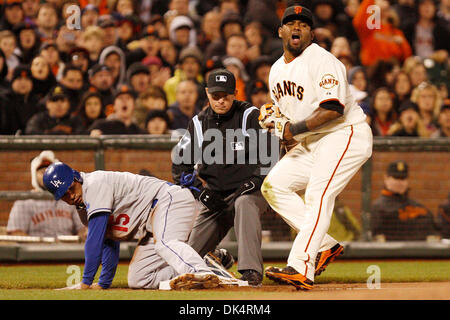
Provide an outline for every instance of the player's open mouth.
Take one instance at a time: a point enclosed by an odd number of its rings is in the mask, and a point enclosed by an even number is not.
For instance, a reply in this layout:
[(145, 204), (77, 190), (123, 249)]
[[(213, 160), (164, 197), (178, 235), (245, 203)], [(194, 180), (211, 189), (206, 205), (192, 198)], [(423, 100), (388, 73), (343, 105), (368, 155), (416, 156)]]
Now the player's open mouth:
[(292, 44), (296, 45), (300, 43), (300, 36), (296, 34), (294, 34), (291, 36), (291, 40)]

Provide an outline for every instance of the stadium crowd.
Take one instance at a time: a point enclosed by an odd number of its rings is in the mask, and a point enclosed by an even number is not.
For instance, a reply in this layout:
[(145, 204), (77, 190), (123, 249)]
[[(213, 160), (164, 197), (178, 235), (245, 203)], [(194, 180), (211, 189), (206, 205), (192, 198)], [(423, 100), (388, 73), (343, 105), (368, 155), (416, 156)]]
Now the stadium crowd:
[(79, 0), (2, 0), (1, 4), (0, 35), (0, 134), (14, 135), (37, 134), (84, 134), (94, 136), (105, 134), (166, 134), (175, 129), (185, 129), (190, 119), (206, 106), (205, 81), (209, 72), (218, 67), (228, 68), (237, 78), (238, 99), (248, 101), (258, 107), (270, 100), (268, 81), (270, 66), (282, 53), (282, 45), (278, 35), (281, 14), (286, 7), (295, 3), (308, 7), (314, 12), (314, 41), (329, 50), (344, 63), (354, 96), (362, 106), (375, 136), (450, 137), (449, 78), (449, 40), (450, 0), (416, 0), (309, 0), (303, 1), (281, 0)]

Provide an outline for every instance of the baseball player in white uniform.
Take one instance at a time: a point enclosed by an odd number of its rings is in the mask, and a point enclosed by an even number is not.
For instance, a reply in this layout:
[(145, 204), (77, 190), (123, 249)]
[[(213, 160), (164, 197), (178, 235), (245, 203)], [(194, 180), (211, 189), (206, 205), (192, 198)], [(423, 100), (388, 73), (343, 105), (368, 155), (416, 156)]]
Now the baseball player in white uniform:
[[(291, 6), (286, 9), (282, 18), (282, 24), (278, 31), (283, 43), (284, 54), (272, 66), (269, 77), (269, 83), (273, 105), (266, 105), (261, 108), (260, 122), (262, 126), (272, 131), (290, 146), (295, 145), (272, 169), (266, 178), (261, 189), (264, 196), (274, 210), (283, 217), (286, 222), (298, 232), (291, 249), (286, 267), (282, 269), (271, 267), (266, 268), (266, 276), (276, 281), (292, 284), (298, 289), (312, 289), (315, 275), (320, 274), (331, 260), (342, 252), (343, 247), (334, 239), (327, 234), (336, 196), (341, 192), (350, 180), (372, 153), (372, 135), (362, 110), (351, 95), (344, 65), (329, 52), (313, 42), (313, 17), (311, 11), (301, 6)], [(304, 200), (297, 194), (304, 190)]]
[[(19, 200), (15, 201), (10, 212), (6, 232), (10, 235), (32, 236), (43, 237), (56, 237), (62, 235), (77, 235), (84, 239), (87, 229), (83, 225), (75, 208), (62, 201), (29, 199), (25, 200)], [(52, 150), (44, 150), (32, 160), (30, 165), (31, 173), (31, 182), (33, 187), (32, 192), (45, 192), (43, 184), (42, 177), (45, 170), (51, 163), (58, 161)]]
[[(55, 197), (77, 207), (83, 222), (88, 224), (88, 233), (85, 245), (85, 265), (82, 282), (75, 289), (100, 288), (107, 289), (111, 285), (119, 259), (119, 241), (140, 238), (128, 270), (128, 283), (131, 288), (152, 289), (159, 287), (160, 282), (170, 280), (171, 289), (209, 288), (219, 286), (219, 279), (208, 267), (202, 258), (186, 243), (197, 214), (197, 205), (189, 190), (152, 177), (123, 172), (97, 171), (90, 173), (78, 172), (66, 164), (59, 162), (49, 166), (44, 174), (43, 180), (46, 187)], [(97, 283), (93, 284), (94, 277), (101, 263), (102, 269)]]

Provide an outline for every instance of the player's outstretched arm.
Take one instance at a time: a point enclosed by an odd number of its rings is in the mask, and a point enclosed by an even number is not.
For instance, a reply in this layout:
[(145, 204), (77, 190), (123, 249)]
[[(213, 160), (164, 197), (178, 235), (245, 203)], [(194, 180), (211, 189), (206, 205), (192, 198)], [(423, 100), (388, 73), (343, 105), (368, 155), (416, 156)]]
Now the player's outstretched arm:
[(85, 265), (83, 275), (82, 285), (81, 289), (85, 289), (90, 287), (93, 281), (101, 262), (102, 258), (103, 248), (109, 214), (108, 212), (99, 212), (90, 217), (88, 223), (88, 235), (85, 244)]

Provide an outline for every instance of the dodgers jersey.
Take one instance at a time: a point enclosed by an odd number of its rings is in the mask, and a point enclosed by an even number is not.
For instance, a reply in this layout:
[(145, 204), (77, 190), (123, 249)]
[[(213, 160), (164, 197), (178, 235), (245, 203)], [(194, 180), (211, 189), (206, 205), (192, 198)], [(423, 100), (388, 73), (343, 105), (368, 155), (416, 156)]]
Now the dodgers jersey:
[(347, 79), (345, 66), (332, 54), (313, 42), (297, 57), (287, 64), (283, 55), (272, 65), (269, 76), (269, 85), (271, 97), (275, 105), (279, 107), (280, 111), (294, 123), (304, 120), (316, 110), (320, 104), (329, 101), (338, 102), (343, 108), (343, 116), (342, 116), (319, 128), (295, 136), (296, 141), (315, 133), (331, 132), (346, 126), (365, 121), (366, 116), (351, 94)]
[(86, 214), (88, 219), (94, 214), (100, 212), (109, 212), (110, 214), (107, 230), (107, 237), (116, 240), (124, 240), (133, 238), (137, 232), (144, 229), (154, 202), (159, 191), (168, 182), (152, 177), (138, 175), (126, 172), (100, 171), (95, 171), (91, 173), (79, 172), (83, 180), (82, 189), (85, 208), (79, 210)]

